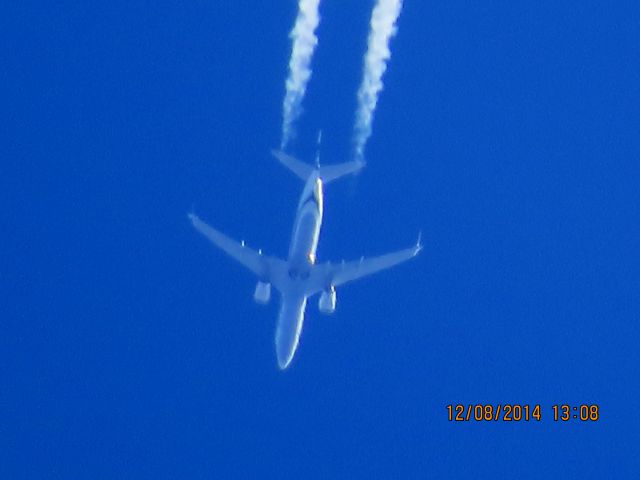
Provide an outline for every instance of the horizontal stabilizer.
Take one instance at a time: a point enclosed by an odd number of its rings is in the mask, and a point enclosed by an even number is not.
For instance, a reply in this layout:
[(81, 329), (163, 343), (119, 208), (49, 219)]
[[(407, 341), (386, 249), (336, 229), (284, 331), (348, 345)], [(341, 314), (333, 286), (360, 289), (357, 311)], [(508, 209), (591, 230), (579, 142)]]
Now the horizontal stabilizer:
[(365, 161), (357, 160), (338, 164), (315, 167), (299, 160), (281, 151), (272, 150), (272, 154), (285, 166), (305, 182), (313, 172), (318, 171), (320, 177), (325, 184), (343, 176), (359, 171), (365, 165)]

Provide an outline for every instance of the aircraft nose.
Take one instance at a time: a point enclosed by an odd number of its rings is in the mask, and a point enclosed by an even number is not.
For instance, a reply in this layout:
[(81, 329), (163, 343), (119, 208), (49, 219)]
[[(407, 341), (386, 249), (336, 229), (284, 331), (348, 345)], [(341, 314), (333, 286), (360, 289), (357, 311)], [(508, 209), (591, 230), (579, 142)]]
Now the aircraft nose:
[(290, 330), (283, 332), (282, 329), (279, 333), (286, 335), (279, 335), (276, 344), (276, 354), (278, 365), (280, 370), (284, 370), (288, 368), (291, 363), (294, 356), (297, 345), (297, 338), (294, 336), (287, 336), (286, 333), (292, 334), (296, 334)]
[(292, 355), (288, 355), (282, 358), (279, 354), (278, 357), (278, 365), (281, 371), (287, 369), (290, 364), (292, 359)]
[(276, 331), (275, 341), (276, 353), (278, 364), (281, 370), (286, 369), (291, 362), (297, 348), (304, 317), (304, 311), (306, 304), (306, 297), (293, 298), (284, 296), (282, 300)]

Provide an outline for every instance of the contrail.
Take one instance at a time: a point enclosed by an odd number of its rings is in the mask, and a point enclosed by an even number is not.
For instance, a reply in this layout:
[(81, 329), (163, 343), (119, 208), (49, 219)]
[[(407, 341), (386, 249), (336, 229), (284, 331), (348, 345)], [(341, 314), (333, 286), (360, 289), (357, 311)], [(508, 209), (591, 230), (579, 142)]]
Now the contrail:
[(362, 159), (366, 143), (371, 134), (373, 116), (379, 93), (384, 88), (381, 80), (386, 68), (386, 63), (390, 57), (389, 43), (391, 38), (396, 32), (395, 23), (402, 7), (402, 0), (378, 0), (371, 15), (370, 30), (368, 41), (368, 47), (364, 59), (363, 79), (357, 94), (358, 104), (354, 129), (354, 144), (356, 157)]
[(283, 119), (281, 145), (281, 150), (285, 149), (293, 133), (293, 124), (301, 114), (301, 105), (305, 92), (307, 84), (311, 76), (311, 59), (318, 41), (315, 32), (320, 20), (318, 12), (320, 0), (299, 0), (299, 9), (295, 24), (290, 34), (292, 41), (292, 51), (289, 66), (289, 75), (286, 81), (286, 91), (283, 104)]

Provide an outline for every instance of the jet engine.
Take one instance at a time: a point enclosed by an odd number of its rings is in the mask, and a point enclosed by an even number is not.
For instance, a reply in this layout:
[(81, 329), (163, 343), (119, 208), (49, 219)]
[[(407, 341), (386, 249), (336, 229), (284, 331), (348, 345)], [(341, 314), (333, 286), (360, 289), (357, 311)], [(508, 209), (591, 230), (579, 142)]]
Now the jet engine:
[(256, 286), (254, 294), (254, 302), (261, 304), (265, 304), (269, 303), (271, 291), (271, 287), (270, 283), (263, 282), (259, 281)]
[(325, 314), (331, 314), (335, 311), (336, 305), (336, 290), (332, 285), (330, 288), (322, 292), (318, 304), (319, 311)]

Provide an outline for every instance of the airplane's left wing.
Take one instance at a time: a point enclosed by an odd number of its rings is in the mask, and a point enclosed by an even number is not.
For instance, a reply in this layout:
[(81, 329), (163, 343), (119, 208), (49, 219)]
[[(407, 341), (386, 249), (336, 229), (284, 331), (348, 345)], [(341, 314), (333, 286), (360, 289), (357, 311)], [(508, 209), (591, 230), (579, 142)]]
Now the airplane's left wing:
[(312, 277), (310, 284), (313, 291), (307, 293), (310, 295), (317, 293), (325, 289), (331, 285), (335, 287), (397, 265), (412, 258), (417, 255), (422, 248), (419, 239), (417, 244), (409, 248), (375, 257), (367, 258), (363, 258), (359, 260), (334, 264), (330, 263), (322, 264), (314, 266), (311, 273)]
[[(270, 280), (274, 276), (275, 270), (279, 271), (284, 269), (284, 262), (277, 258), (265, 255), (250, 248), (241, 243), (232, 239), (210, 226), (193, 213), (189, 213), (188, 216), (192, 223), (195, 229), (203, 235), (215, 245), (244, 266), (251, 271), (262, 280)], [(277, 281), (274, 286), (278, 287)]]

